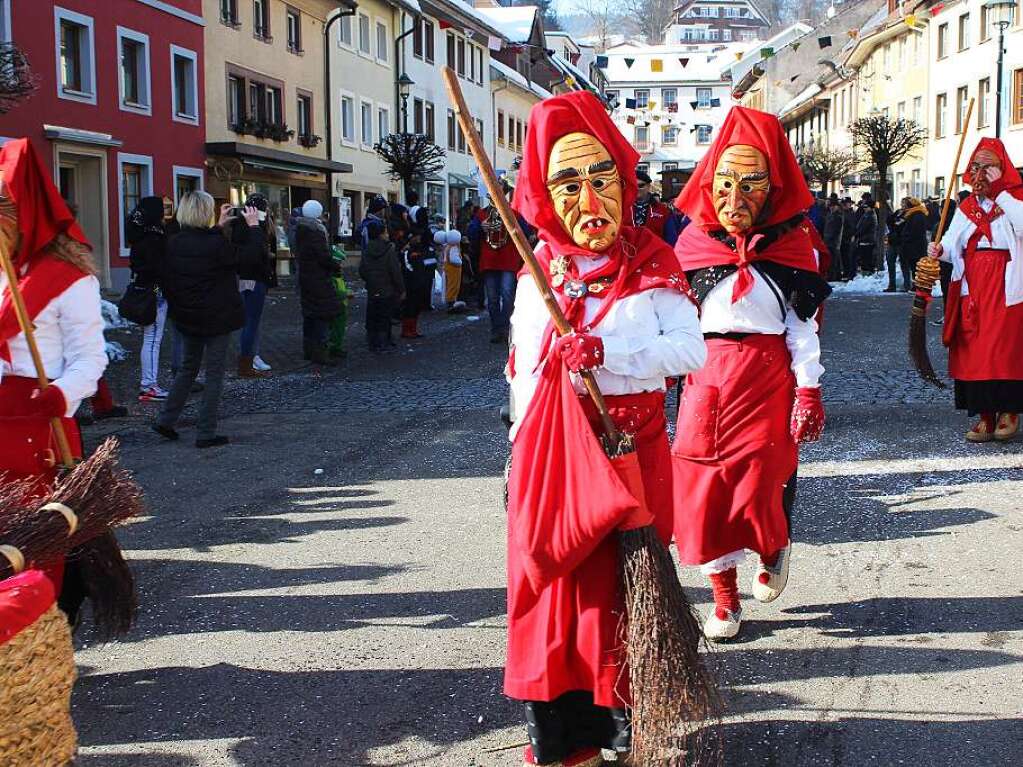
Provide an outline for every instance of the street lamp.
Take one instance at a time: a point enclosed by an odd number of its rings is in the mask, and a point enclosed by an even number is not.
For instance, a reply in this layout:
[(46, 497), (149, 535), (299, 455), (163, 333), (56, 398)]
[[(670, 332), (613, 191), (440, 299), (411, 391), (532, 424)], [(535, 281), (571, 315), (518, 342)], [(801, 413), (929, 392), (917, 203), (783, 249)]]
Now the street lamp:
[(998, 43), (998, 50), (996, 80), (996, 117), (995, 136), (1000, 139), (1001, 133), (1002, 111), (1003, 73), (1004, 47), (1004, 32), (1010, 26), (1015, 9), (1015, 0), (989, 0), (984, 5), (993, 24), (999, 28)]
[(407, 102), (411, 92), (412, 87), (415, 83), (407, 73), (403, 72), (398, 80), (399, 95), (401, 99), (402, 123), (403, 132), (408, 132), (408, 125)]

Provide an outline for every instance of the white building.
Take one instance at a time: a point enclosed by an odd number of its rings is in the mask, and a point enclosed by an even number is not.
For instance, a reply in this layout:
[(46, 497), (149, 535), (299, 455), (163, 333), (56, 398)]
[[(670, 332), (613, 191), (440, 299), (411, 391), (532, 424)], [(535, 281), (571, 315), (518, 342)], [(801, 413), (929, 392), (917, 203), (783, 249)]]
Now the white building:
[(726, 62), (734, 59), (747, 43), (720, 47), (666, 45), (646, 46), (627, 44), (610, 49), (605, 54), (608, 58), (606, 95), (613, 106), (612, 117), (619, 128), (642, 155), (641, 166), (656, 181), (663, 170), (693, 168), (703, 156), (732, 104), (730, 82), (721, 75)]
[(751, 0), (683, 0), (674, 8), (672, 21), (665, 29), (665, 44), (686, 44), (699, 43), (711, 45), (734, 42), (749, 42), (764, 38), (772, 20)]

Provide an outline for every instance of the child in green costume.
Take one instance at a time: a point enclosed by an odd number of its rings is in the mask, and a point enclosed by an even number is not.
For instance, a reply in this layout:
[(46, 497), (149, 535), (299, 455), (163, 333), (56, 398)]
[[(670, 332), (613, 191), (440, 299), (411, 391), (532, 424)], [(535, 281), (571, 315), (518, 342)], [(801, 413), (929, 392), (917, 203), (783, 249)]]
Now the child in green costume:
[[(337, 274), (333, 279), (334, 286), (341, 303), (342, 311), (331, 323), (327, 340), (328, 353), (335, 357), (344, 357), (347, 353), (345, 347), (348, 313), (348, 306), (350, 294), (340, 268)], [(331, 251), (334, 262), (340, 267), (343, 263), (346, 259), (346, 253), (340, 245), (335, 244)]]

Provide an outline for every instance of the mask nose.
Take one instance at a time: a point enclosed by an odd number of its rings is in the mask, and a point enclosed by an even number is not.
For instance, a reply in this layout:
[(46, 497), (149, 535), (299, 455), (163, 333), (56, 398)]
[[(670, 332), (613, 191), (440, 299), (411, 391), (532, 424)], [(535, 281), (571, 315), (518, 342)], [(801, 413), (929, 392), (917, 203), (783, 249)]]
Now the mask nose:
[(729, 191), (727, 197), (728, 204), (731, 209), (734, 209), (738, 207), (742, 199), (738, 184), (735, 184)]
[(598, 214), (601, 210), (601, 204), (599, 198), (593, 189), (589, 181), (587, 180), (582, 182), (582, 187), (580, 193), (580, 209), (582, 213), (591, 214)]

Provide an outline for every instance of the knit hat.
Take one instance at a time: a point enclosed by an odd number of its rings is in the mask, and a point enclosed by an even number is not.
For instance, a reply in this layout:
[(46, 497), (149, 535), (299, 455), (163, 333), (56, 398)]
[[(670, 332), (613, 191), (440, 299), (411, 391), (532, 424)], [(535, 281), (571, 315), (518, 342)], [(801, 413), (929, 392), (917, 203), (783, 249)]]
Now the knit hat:
[(323, 210), (323, 206), (319, 201), (310, 199), (302, 205), (302, 216), (306, 218), (318, 219), (322, 216)]

